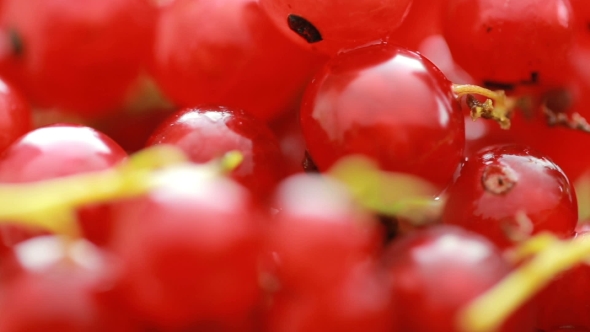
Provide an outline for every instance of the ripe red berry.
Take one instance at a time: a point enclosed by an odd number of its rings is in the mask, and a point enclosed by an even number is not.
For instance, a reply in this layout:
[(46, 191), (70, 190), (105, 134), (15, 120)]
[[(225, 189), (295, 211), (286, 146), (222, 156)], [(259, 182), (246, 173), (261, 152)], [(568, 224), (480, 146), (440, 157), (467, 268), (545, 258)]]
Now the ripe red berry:
[(301, 123), (308, 149), (312, 159), (321, 171), (325, 171), (341, 158), (353, 154), (360, 154), (373, 158), (385, 170), (411, 173), (422, 177), (443, 188), (449, 183), (462, 157), (464, 145), (464, 120), (460, 107), (453, 94), (451, 82), (428, 60), (416, 53), (399, 47), (388, 45), (379, 45), (359, 49), (338, 55), (318, 74), (306, 92), (301, 109)]
[(187, 330), (196, 329), (203, 324), (224, 325), (240, 324), (245, 320), (251, 319), (250, 314), (255, 310), (259, 296), (258, 280), (259, 226), (252, 208), (248, 191), (229, 179), (205, 177), (186, 166), (169, 170), (160, 175), (162, 185), (145, 196), (121, 202), (114, 207), (113, 222), (116, 228), (111, 248), (122, 262), (121, 271), (112, 291), (103, 294), (110, 304), (120, 307), (130, 315), (165, 330)]
[(533, 234), (548, 231), (560, 237), (572, 237), (577, 221), (577, 204), (574, 190), (564, 172), (549, 159), (543, 155), (527, 147), (516, 145), (500, 145), (483, 149), (466, 160), (456, 181), (447, 191), (447, 200), (442, 217), (444, 223), (458, 225), (486, 236), (500, 247), (506, 247)]
[(67, 242), (57, 237), (40, 237), (19, 244), (15, 249), (16, 255), (23, 271), (8, 282), (2, 284), (0, 295), (0, 331), (37, 331), (60, 332), (95, 331), (128, 331), (136, 328), (128, 317), (123, 316), (102, 306), (94, 294), (101, 289), (109, 286), (109, 273), (111, 268), (107, 263), (106, 254), (84, 241)]
[(102, 170), (112, 167), (126, 158), (127, 154), (118, 144), (105, 135), (89, 127), (65, 124), (58, 124), (36, 129), (21, 137), (8, 148), (0, 158), (0, 182), (8, 183), (31, 182), (54, 178), (86, 172)]
[(386, 291), (387, 281), (375, 260), (375, 255), (381, 244), (381, 236), (377, 221), (373, 216), (360, 209), (338, 183), (318, 175), (299, 174), (289, 178), (282, 183), (278, 190), (277, 201), (278, 213), (268, 228), (268, 248), (274, 267), (270, 272), (279, 288), (272, 289), (272, 284), (264, 288), (271, 292), (272, 299), (267, 317), (268, 331), (391, 331), (391, 306)]
[[(33, 130), (21, 137), (5, 150), (4, 154), (0, 158), (0, 183), (22, 183), (46, 180), (87, 172), (106, 170), (115, 166), (128, 157), (126, 152), (115, 142), (104, 134), (89, 127), (77, 125), (58, 124)], [(109, 219), (105, 217), (106, 208), (98, 205), (83, 208), (79, 210), (79, 216), (84, 235), (91, 240), (101, 244), (107, 241), (110, 233)], [(12, 244), (37, 233), (27, 230), (23, 232), (20, 226), (13, 230), (8, 226), (2, 226), (0, 231), (4, 236), (3, 240)]]
[(112, 111), (122, 104), (132, 84), (137, 78), (152, 44), (156, 12), (154, 7), (144, 0), (96, 0), (81, 2), (73, 1), (5, 0), (0, 14), (0, 27), (3, 31), (0, 44), (4, 45), (0, 62), (0, 71), (21, 90), (35, 105), (45, 107), (57, 107), (84, 115), (96, 115)]
[(31, 111), (23, 96), (11, 86), (0, 79), (0, 152), (7, 148), (12, 142), (32, 129), (32, 120)]
[(323, 0), (319, 1), (301, 0), (297, 1), (279, 0), (261, 0), (261, 5), (278, 27), (301, 43), (310, 43), (312, 48), (317, 49), (332, 55), (341, 51), (355, 48), (384, 40), (390, 32), (400, 25), (412, 1), (408, 0), (372, 0), (339, 2)]
[[(474, 299), (492, 287), (511, 271), (511, 267), (494, 245), (483, 237), (456, 227), (444, 226), (436, 226), (409, 235), (393, 242), (385, 254), (385, 264), (391, 276), (392, 286), (391, 296), (394, 302), (395, 331), (420, 331), (440, 332), (459, 331), (457, 313)], [(533, 330), (533, 322), (527, 308), (521, 310), (505, 324), (500, 331), (505, 332), (509, 331), (520, 332)]]
[(250, 189), (257, 195), (268, 196), (276, 184), (283, 175), (282, 157), (277, 139), (267, 126), (263, 123), (242, 111), (219, 106), (202, 106), (180, 110), (171, 116), (158, 127), (147, 142), (147, 146), (159, 144), (172, 144), (182, 149), (194, 163), (202, 163), (221, 157), (226, 153), (232, 151), (239, 151), (243, 157), (241, 164), (231, 173), (234, 178)]
[(257, 0), (219, 0), (213, 1), (177, 0), (162, 10), (158, 26), (153, 57), (153, 73), (156, 81), (165, 94), (180, 107), (191, 107), (203, 104), (218, 104), (242, 109), (262, 120), (269, 120), (287, 111), (290, 103), (296, 100), (310, 78), (320, 65), (325, 62), (325, 57), (301, 48), (281, 34), (260, 9)]
[(454, 0), (446, 2), (446, 15), (443, 21), (444, 27), (444, 34), (456, 62), (480, 83), (492, 88), (510, 90), (525, 87), (537, 88), (541, 85), (552, 85), (562, 80), (567, 72), (568, 55), (573, 45), (573, 15), (569, 0), (538, 0), (516, 1), (476, 0)]

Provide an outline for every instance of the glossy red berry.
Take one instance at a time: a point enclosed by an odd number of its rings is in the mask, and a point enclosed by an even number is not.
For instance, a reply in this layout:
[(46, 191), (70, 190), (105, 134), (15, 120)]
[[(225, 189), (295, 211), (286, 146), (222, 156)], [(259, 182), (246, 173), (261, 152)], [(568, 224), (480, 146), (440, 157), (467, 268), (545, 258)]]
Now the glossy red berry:
[(480, 83), (492, 88), (515, 90), (521, 88), (531, 88), (536, 89), (541, 85), (550, 85), (562, 81), (567, 70), (568, 56), (573, 44), (574, 31), (572, 10), (568, 0), (538, 0), (516, 1), (476, 0), (453, 0), (445, 2), (447, 8), (444, 20), (444, 34), (456, 62)]
[[(444, 226), (435, 226), (409, 235), (393, 242), (385, 254), (385, 264), (391, 276), (392, 288), (391, 295), (394, 302), (395, 331), (443, 331), (448, 332), (459, 331), (457, 313), (474, 299), (492, 287), (510, 272), (511, 267), (494, 245), (483, 237), (456, 227)], [(520, 332), (533, 330), (533, 320), (526, 308), (512, 315), (499, 331), (505, 332), (509, 331)]]
[(340, 184), (318, 175), (299, 174), (286, 179), (278, 188), (276, 205), (279, 211), (268, 227), (268, 249), (274, 269), (266, 272), (271, 282), (263, 283), (263, 287), (273, 295), (267, 316), (268, 331), (334, 331), (338, 330), (357, 331), (391, 331), (391, 304), (386, 292), (387, 281), (375, 260), (382, 238), (377, 220), (372, 216), (358, 207)]
[(94, 294), (109, 285), (109, 268), (105, 253), (98, 250), (88, 243), (83, 241), (70, 242), (66, 244), (64, 240), (56, 237), (40, 237), (19, 244), (15, 249), (16, 255), (23, 271), (8, 282), (2, 284), (0, 295), (0, 330), (15, 332), (28, 331), (69, 332), (105, 330), (114, 331), (128, 331), (138, 327), (133, 325), (129, 317), (125, 317), (102, 306)]
[(113, 220), (116, 229), (111, 248), (121, 261), (121, 270), (113, 289), (104, 295), (112, 305), (119, 307), (138, 319), (164, 330), (198, 330), (199, 326), (240, 324), (250, 319), (259, 298), (258, 273), (259, 225), (251, 205), (249, 192), (228, 178), (211, 178), (209, 174), (202, 175), (190, 168), (176, 168), (163, 172), (159, 181), (162, 185), (145, 196), (121, 202), (114, 207)]
[(380, 244), (381, 236), (377, 221), (373, 216), (360, 209), (342, 187), (337, 183), (317, 175), (299, 174), (286, 179), (277, 190), (276, 205), (279, 209), (274, 223), (270, 225), (268, 234), (269, 250), (278, 256), (278, 274), (281, 284), (291, 290), (304, 289), (313, 291), (328, 287), (356, 265), (365, 261), (375, 253)]
[(507, 247), (531, 235), (546, 231), (565, 238), (572, 236), (577, 223), (577, 205), (575, 192), (568, 179), (561, 169), (545, 156), (527, 147), (516, 145), (500, 145), (483, 149), (466, 160), (456, 181), (447, 191), (447, 200), (442, 217), (444, 223), (458, 225), (487, 237), (501, 247)]
[[(0, 183), (24, 183), (52, 179), (82, 173), (109, 169), (126, 159), (127, 154), (119, 145), (104, 134), (89, 127), (77, 125), (59, 124), (33, 130), (15, 141), (0, 157)], [(102, 244), (107, 240), (110, 229), (108, 220), (105, 216), (106, 208), (101, 206), (89, 206), (79, 210), (82, 229), (85, 235), (91, 240)], [(28, 237), (33, 233), (14, 230), (3, 226), (2, 231), (5, 236), (3, 240), (13, 243)]]
[(261, 5), (279, 28), (301, 43), (309, 43), (310, 47), (332, 55), (341, 51), (355, 48), (384, 40), (390, 32), (400, 25), (407, 12), (412, 0), (375, 0), (339, 2), (323, 0), (319, 1), (303, 0), (296, 1), (282, 0), (261, 0)]
[(118, 144), (105, 135), (91, 128), (79, 125), (59, 124), (50, 126), (39, 128), (28, 133), (17, 140), (8, 148), (0, 158), (0, 182), (8, 183), (31, 182), (86, 172), (102, 170), (112, 167), (125, 159), (127, 155)]
[(318, 74), (306, 92), (301, 109), (301, 122), (309, 153), (320, 170), (325, 171), (341, 158), (353, 154), (361, 154), (374, 159), (385, 170), (411, 173), (422, 177), (443, 188), (449, 183), (462, 157), (464, 145), (464, 120), (460, 107), (451, 90), (452, 84), (429, 60), (414, 52), (392, 45), (378, 45), (355, 50), (338, 55)]
[[(537, 301), (539, 309), (539, 314), (537, 320), (537, 328), (547, 331), (553, 331), (561, 327), (566, 328), (572, 328), (571, 332), (584, 331), (590, 331), (590, 317), (588, 313), (590, 309), (590, 268), (587, 264), (581, 264), (558, 276), (537, 296)], [(589, 237), (588, 229), (583, 229), (579, 227), (576, 236)]]
[(153, 58), (153, 74), (158, 85), (169, 98), (180, 107), (191, 107), (203, 104), (218, 104), (242, 109), (262, 120), (269, 120), (287, 111), (290, 103), (297, 99), (312, 75), (325, 61), (325, 57), (301, 48), (281, 34), (260, 9), (257, 0), (219, 0), (213, 1), (177, 0), (162, 10), (158, 26)]
[(0, 79), (0, 152), (7, 148), (12, 142), (32, 129), (32, 121), (31, 110), (28, 105), (23, 96), (11, 86)]
[(156, 11), (146, 0), (95, 0), (82, 2), (70, 1), (20, 0), (5, 0), (0, 14), (0, 26), (3, 32), (1, 43), (3, 47), (0, 58), (0, 71), (21, 90), (35, 105), (49, 108), (56, 107), (87, 116), (101, 114), (114, 110), (123, 103), (131, 86), (137, 78), (152, 45)]
[(422, 42), (428, 37), (442, 34), (442, 21), (443, 17), (442, 13), (445, 3), (443, 0), (413, 0), (408, 12), (401, 25), (390, 34), (389, 41), (395, 43), (413, 50), (418, 50)]
[(233, 177), (258, 195), (268, 196), (283, 174), (282, 157), (277, 139), (267, 126), (243, 111), (219, 106), (200, 106), (202, 107), (189, 108), (179, 111), (171, 116), (158, 127), (147, 142), (147, 146), (159, 144), (172, 144), (182, 149), (194, 163), (202, 163), (221, 157), (226, 153), (232, 151), (239, 151), (243, 157), (241, 164), (231, 173)]

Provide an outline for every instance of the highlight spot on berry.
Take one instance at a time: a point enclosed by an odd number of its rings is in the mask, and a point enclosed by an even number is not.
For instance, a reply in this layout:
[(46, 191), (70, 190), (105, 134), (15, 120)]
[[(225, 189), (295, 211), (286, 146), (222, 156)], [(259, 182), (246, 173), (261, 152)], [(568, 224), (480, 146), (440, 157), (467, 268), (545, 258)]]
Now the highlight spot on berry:
[(303, 38), (309, 43), (315, 43), (323, 40), (323, 39), (318, 29), (311, 23), (304, 18), (293, 14), (290, 14), (287, 19), (287, 21), (289, 28)]

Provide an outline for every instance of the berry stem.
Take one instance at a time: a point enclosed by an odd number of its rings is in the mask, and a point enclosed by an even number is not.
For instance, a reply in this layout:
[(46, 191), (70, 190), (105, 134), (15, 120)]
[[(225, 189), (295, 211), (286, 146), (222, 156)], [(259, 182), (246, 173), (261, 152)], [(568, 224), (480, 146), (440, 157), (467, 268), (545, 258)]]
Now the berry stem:
[[(549, 283), (557, 275), (586, 260), (590, 255), (590, 237), (580, 237), (567, 241), (557, 241), (548, 246), (529, 261), (510, 274), (494, 287), (467, 306), (458, 316), (460, 330), (466, 332), (489, 332), (497, 330), (510, 315)], [(547, 235), (541, 235), (546, 238), (537, 239), (538, 243), (530, 242), (534, 247), (546, 241), (551, 241)]]
[(584, 117), (578, 113), (573, 113), (569, 116), (565, 113), (559, 112), (555, 112), (545, 105), (543, 105), (543, 111), (546, 117), (547, 123), (550, 126), (561, 126), (569, 129), (578, 130), (586, 133), (590, 133), (590, 125)]
[(114, 199), (136, 196), (149, 191), (155, 184), (151, 179), (154, 170), (184, 161), (186, 158), (177, 150), (167, 146), (160, 146), (145, 150), (133, 156), (125, 163), (116, 168), (103, 171), (81, 174), (38, 182), (21, 184), (6, 184), (0, 185), (0, 222), (17, 222), (24, 225), (40, 227), (61, 234), (77, 237), (78, 233), (76, 221), (75, 210), (83, 205), (110, 201)]
[[(512, 100), (507, 98), (503, 90), (493, 91), (476, 85), (466, 84), (453, 84), (452, 89), (458, 99), (466, 95), (466, 102), (471, 111), (471, 116), (473, 120), (480, 118), (490, 119), (498, 122), (502, 129), (510, 129), (510, 114), (511, 114), (514, 102)], [(478, 101), (473, 95), (479, 95), (487, 98), (485, 102)]]
[(408, 174), (382, 171), (375, 162), (365, 157), (357, 156), (353, 156), (342, 159), (329, 170), (328, 174), (345, 185), (358, 202), (367, 209), (383, 215), (403, 217), (414, 225), (422, 225), (440, 216), (444, 205), (443, 200), (434, 198), (439, 191), (430, 183), (419, 177)]

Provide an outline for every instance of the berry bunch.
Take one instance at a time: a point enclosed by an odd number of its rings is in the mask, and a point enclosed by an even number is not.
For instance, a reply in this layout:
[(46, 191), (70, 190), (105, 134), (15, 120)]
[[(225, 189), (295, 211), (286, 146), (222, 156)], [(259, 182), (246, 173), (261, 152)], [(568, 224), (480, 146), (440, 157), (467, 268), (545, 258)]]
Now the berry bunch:
[(586, 107), (590, 93), (590, 6), (586, 0), (345, 0), (0, 0), (0, 332), (91, 332), (95, 331), (220, 332), (379, 331), (388, 332), (590, 332), (590, 153), (590, 113)]

